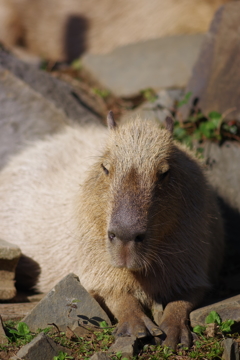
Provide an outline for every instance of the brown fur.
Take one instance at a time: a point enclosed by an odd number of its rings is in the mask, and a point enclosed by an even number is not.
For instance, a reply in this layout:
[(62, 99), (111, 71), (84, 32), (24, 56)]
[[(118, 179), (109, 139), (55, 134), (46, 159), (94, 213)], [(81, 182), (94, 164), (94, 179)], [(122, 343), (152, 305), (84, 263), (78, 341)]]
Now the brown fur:
[(6, 46), (10, 47), (18, 45), (27, 47), (30, 52), (52, 60), (72, 60), (86, 51), (96, 53), (106, 53), (118, 46), (174, 34), (206, 32), (216, 8), (230, 0), (203, 0), (199, 1), (191, 0), (153, 0), (149, 1), (141, 0), (115, 0), (113, 5), (111, 0), (25, 0), (0, 0), (0, 39)]
[[(0, 237), (19, 244), (25, 256), (31, 258), (40, 266), (41, 272), (38, 284), (39, 290), (47, 290), (70, 271), (76, 272), (81, 282), (92, 295), (119, 320), (118, 335), (134, 334), (139, 337), (146, 335), (147, 330), (154, 335), (159, 334), (159, 330), (143, 312), (144, 307), (150, 308), (154, 302), (163, 302), (166, 306), (161, 328), (167, 335), (166, 344), (173, 347), (180, 341), (189, 346), (189, 332), (186, 324), (189, 313), (200, 301), (205, 291), (217, 276), (223, 255), (223, 235), (222, 222), (214, 196), (208, 185), (199, 163), (188, 150), (173, 141), (170, 131), (159, 128), (158, 124), (138, 119), (117, 127), (110, 113), (108, 120), (110, 129), (107, 141), (105, 128), (87, 127), (73, 129), (66, 127), (65, 131), (37, 144), (13, 159), (0, 175)], [(100, 153), (95, 149), (106, 140), (106, 145)]]

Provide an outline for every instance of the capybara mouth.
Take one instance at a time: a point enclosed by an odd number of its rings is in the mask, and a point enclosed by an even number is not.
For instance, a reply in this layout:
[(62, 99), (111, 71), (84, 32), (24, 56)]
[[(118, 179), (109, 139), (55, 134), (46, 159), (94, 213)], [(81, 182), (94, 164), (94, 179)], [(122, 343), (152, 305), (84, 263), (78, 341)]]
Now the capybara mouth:
[(117, 268), (125, 268), (132, 271), (138, 271), (142, 269), (143, 267), (139, 264), (135, 263), (132, 259), (117, 258), (112, 261), (112, 265)]
[(134, 244), (130, 243), (131, 244), (127, 244), (120, 246), (122, 247), (117, 249), (113, 247), (115, 246), (110, 246), (109, 251), (111, 259), (112, 266), (118, 268), (125, 268), (132, 271), (139, 271), (144, 268), (144, 264), (143, 264), (139, 261), (139, 257), (135, 248)]

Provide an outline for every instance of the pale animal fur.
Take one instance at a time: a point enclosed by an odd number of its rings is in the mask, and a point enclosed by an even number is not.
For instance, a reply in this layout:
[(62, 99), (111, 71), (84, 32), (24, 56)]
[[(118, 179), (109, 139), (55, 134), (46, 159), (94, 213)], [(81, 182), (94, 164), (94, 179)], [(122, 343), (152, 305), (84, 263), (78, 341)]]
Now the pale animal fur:
[[(20, 246), (24, 255), (32, 259), (40, 265), (41, 272), (37, 286), (40, 291), (47, 291), (63, 277), (70, 272), (76, 273), (84, 287), (103, 304), (119, 319), (127, 310), (141, 314), (137, 309), (140, 303), (146, 306), (151, 306), (153, 301), (170, 302), (195, 295), (196, 300), (191, 300), (183, 316), (199, 301), (204, 291), (217, 276), (223, 255), (223, 229), (215, 198), (205, 179), (201, 166), (189, 151), (173, 141), (171, 133), (165, 129), (160, 129), (157, 123), (136, 119), (113, 129), (107, 130), (101, 126), (74, 128), (66, 127), (63, 132), (40, 141), (13, 158), (0, 174), (0, 238), (15, 243)], [(108, 229), (115, 232), (122, 231), (122, 238), (110, 241), (108, 237)], [(140, 242), (135, 234), (131, 242), (128, 237), (132, 231), (136, 233), (144, 231), (145, 237)]]
[(106, 53), (118, 46), (174, 34), (206, 32), (216, 9), (222, 4), (229, 2), (231, 0), (153, 0), (149, 1), (141, 0), (115, 0), (113, 4), (111, 0), (33, 0), (0, 0), (0, 39), (6, 46), (10, 47), (21, 44), (27, 47), (30, 52), (52, 60), (68, 60), (86, 51), (94, 53)]

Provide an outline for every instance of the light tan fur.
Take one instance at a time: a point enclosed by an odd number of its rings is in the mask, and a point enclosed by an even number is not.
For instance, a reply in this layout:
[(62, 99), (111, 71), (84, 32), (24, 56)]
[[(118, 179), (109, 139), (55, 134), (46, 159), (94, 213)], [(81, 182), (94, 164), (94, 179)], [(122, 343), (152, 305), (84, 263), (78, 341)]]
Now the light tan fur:
[(30, 52), (52, 60), (72, 60), (86, 51), (94, 53), (106, 53), (118, 46), (174, 34), (206, 32), (216, 9), (230, 0), (155, 0), (148, 1), (142, 0), (115, 0), (114, 3), (110, 0), (8, 0), (0, 0), (0, 39), (6, 46), (11, 47), (15, 45), (25, 45)]
[[(66, 274), (72, 271), (78, 275), (82, 284), (100, 303), (111, 311), (119, 321), (119, 334), (133, 333), (138, 336), (146, 334), (145, 327), (153, 334), (157, 332), (150, 320), (144, 315), (142, 307), (150, 307), (154, 301), (168, 303), (161, 328), (168, 334), (168, 344), (174, 347), (178, 341), (185, 341), (188, 333), (186, 326), (187, 317), (192, 308), (197, 304), (218, 273), (223, 253), (223, 229), (215, 198), (205, 179), (200, 165), (189, 151), (173, 141), (170, 132), (153, 122), (138, 119), (106, 131), (102, 126), (75, 128), (66, 127), (64, 131), (39, 142), (14, 158), (0, 173), (0, 238), (18, 244), (25, 255), (40, 265), (41, 272), (38, 284), (40, 290), (47, 291)], [(122, 238), (108, 239), (109, 228), (126, 230)], [(132, 230), (137, 234), (141, 230), (146, 236), (139, 242), (136, 236), (130, 241), (127, 237)]]

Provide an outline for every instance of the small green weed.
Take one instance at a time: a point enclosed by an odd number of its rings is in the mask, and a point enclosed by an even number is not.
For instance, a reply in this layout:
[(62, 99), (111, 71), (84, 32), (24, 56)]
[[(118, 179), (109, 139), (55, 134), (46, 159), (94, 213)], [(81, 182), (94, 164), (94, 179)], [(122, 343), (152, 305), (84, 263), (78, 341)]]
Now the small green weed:
[(220, 330), (221, 331), (225, 333), (230, 333), (232, 325), (234, 325), (234, 321), (230, 319), (223, 321), (222, 320), (218, 313), (214, 311), (213, 311), (206, 317), (205, 322), (206, 324), (215, 323), (217, 324)]
[(74, 60), (71, 64), (71, 66), (73, 69), (78, 71), (82, 69), (82, 64), (80, 59), (78, 58)]
[(192, 92), (188, 92), (188, 94), (187, 92), (182, 100), (178, 102), (178, 106), (177, 107), (179, 108), (183, 106), (183, 105), (188, 103), (192, 95)]
[(158, 97), (154, 90), (150, 88), (146, 88), (148, 89), (145, 89), (141, 91), (140, 92), (143, 97), (146, 101), (153, 102), (158, 98)]
[(23, 322), (19, 322), (16, 327), (16, 329), (12, 328), (7, 328), (8, 336), (9, 340), (12, 342), (19, 342), (19, 339), (21, 343), (27, 343), (31, 341), (34, 337), (33, 333), (32, 335), (29, 328), (27, 324)]
[(122, 357), (122, 352), (120, 351), (116, 353), (115, 353), (113, 357), (113, 360), (115, 359), (120, 360), (128, 360), (128, 358), (124, 357)]
[(234, 110), (234, 108), (228, 110), (222, 114), (216, 111), (212, 111), (207, 114), (203, 114), (198, 107), (198, 103), (197, 99), (193, 101), (193, 105), (190, 111), (190, 115), (185, 119), (181, 119), (181, 110), (179, 110), (183, 105), (188, 103), (191, 98), (192, 94), (191, 92), (188, 92), (181, 101), (179, 101), (175, 108), (175, 114), (178, 114), (179, 121), (175, 121), (174, 128), (174, 138), (192, 148), (194, 144), (203, 142), (206, 140), (211, 140), (216, 142), (220, 142), (226, 139), (232, 139), (240, 141), (240, 127), (239, 123), (235, 120), (226, 120), (226, 116)]
[(201, 113), (196, 114), (190, 117), (184, 122), (175, 121), (174, 126), (174, 138), (192, 148), (194, 141), (201, 142), (207, 139), (215, 140), (218, 141), (222, 140), (221, 127), (223, 118), (221, 114), (214, 111), (209, 113), (207, 117), (206, 117)]
[(67, 353), (60, 351), (58, 355), (59, 356), (54, 356), (53, 360), (61, 360), (74, 359), (73, 357), (68, 355)]
[[(234, 325), (235, 322), (234, 321), (229, 319), (224, 321), (223, 322), (221, 318), (219, 315), (216, 311), (211, 311), (207, 317), (206, 316), (205, 323), (208, 324), (215, 323), (218, 327), (219, 330), (224, 333), (230, 333), (232, 325)], [(207, 327), (198, 325), (193, 328), (193, 332), (194, 332), (199, 335), (203, 335)]]
[(110, 95), (110, 91), (105, 89), (101, 89), (94, 87), (96, 88), (92, 88), (93, 93), (99, 96), (104, 99), (108, 97)]

